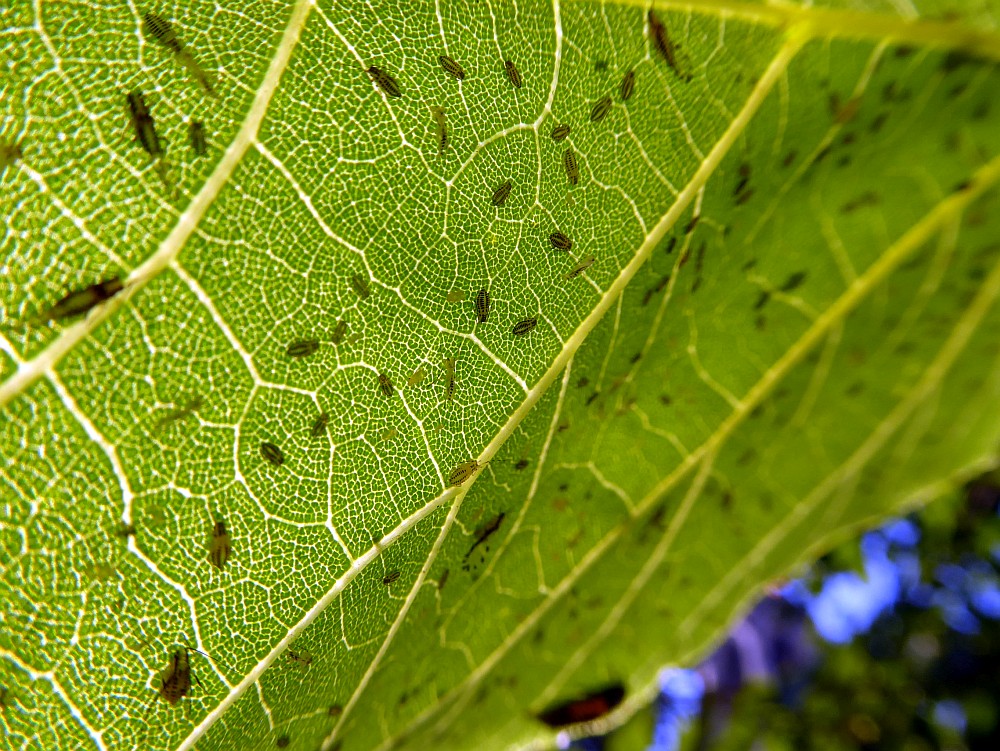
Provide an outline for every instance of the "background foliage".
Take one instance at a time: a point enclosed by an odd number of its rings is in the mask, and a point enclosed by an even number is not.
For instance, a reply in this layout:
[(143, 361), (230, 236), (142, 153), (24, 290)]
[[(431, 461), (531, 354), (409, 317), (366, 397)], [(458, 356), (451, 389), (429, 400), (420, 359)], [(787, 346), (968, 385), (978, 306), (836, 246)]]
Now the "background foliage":
[[(612, 680), (629, 688), (619, 719), (652, 697), (661, 664), (693, 662), (763, 583), (890, 511), (930, 500), (996, 459), (1000, 435), (997, 91), (996, 5), (847, 8), (764, 7), (708, 1), (658, 5), (685, 74), (679, 77), (651, 43), (644, 4), (194, 3), (155, 9), (174, 23), (188, 50), (216, 80), (211, 99), (168, 52), (141, 34), (142, 6), (17, 2), (0, 11), (5, 67), (0, 136), (24, 155), (4, 166), (3, 335), (0, 339), (3, 575), (2, 684), (13, 698), (0, 716), (11, 744), (31, 747), (272, 748), (498, 747), (552, 742), (534, 715), (552, 703)], [(24, 326), (68, 291), (120, 273), (131, 286), (82, 321)], [(176, 707), (157, 700), (155, 679), (185, 642), (211, 656), (190, 658), (201, 683)], [(168, 153), (154, 165), (129, 133), (124, 92), (144, 90)], [(231, 528), (234, 554), (223, 572), (207, 562), (208, 533), (219, 518)], [(205, 121), (210, 152), (200, 159), (185, 145), (189, 118)], [(447, 488), (450, 468), (474, 457), (487, 466), (462, 488)], [(374, 63), (395, 76), (403, 96), (388, 99), (363, 72)], [(440, 155), (430, 106), (445, 107), (452, 147)], [(311, 335), (324, 341), (317, 355), (288, 358), (288, 343)], [(489, 321), (477, 325), (471, 299), (484, 286), (494, 301)], [(461, 61), (468, 76), (459, 83), (438, 66), (441, 53)], [(446, 396), (443, 358), (458, 358), (455, 398)], [(261, 441), (279, 444), (286, 461), (277, 468), (260, 457)], [(562, 155), (573, 147), (581, 183), (568, 187)], [(621, 103), (617, 87), (628, 69), (637, 73), (634, 97)], [(547, 236), (557, 228), (575, 241), (570, 253), (553, 250)], [(589, 121), (594, 102), (609, 94), (615, 103), (605, 120)], [(513, 324), (534, 315), (540, 324), (527, 338), (513, 337)], [(525, 83), (513, 89), (502, 70), (513, 58)], [(505, 178), (514, 188), (500, 208), (489, 197)], [(586, 256), (597, 260), (580, 278), (564, 278)], [(573, 125), (565, 143), (548, 137), (558, 122)], [(326, 435), (311, 436), (319, 413), (331, 415)], [(392, 398), (379, 393), (378, 373), (396, 384)], [(352, 289), (354, 274), (370, 280), (367, 298)], [(289, 660), (288, 648), (313, 656), (307, 667)], [(344, 341), (330, 343), (339, 320), (350, 326)]]

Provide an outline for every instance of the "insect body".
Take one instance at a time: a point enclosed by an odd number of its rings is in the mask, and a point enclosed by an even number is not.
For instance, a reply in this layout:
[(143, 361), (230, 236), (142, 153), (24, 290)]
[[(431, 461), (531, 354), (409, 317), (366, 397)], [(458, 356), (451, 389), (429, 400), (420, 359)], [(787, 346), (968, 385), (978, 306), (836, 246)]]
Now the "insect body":
[(329, 419), (328, 413), (323, 412), (314, 421), (310, 431), (312, 437), (319, 437), (326, 432)]
[(563, 159), (568, 180), (571, 185), (576, 185), (579, 180), (579, 170), (574, 150), (571, 146), (564, 152)]
[(363, 299), (367, 299), (370, 294), (370, 286), (368, 280), (360, 274), (354, 274), (351, 279), (351, 284), (355, 292)]
[(506, 60), (504, 64), (506, 74), (508, 79), (512, 86), (519, 89), (522, 87), (523, 81), (520, 73), (512, 60)]
[(483, 288), (478, 291), (475, 300), (475, 307), (478, 323), (484, 323), (487, 321), (491, 306), (490, 296), (487, 289)]
[(443, 107), (437, 106), (431, 106), (430, 110), (436, 126), (439, 149), (439, 154), (443, 154), (448, 145), (448, 134), (444, 111)]
[(124, 285), (121, 279), (116, 277), (89, 286), (69, 293), (50, 308), (36, 318), (36, 322), (42, 322), (65, 319), (86, 313), (100, 303), (109, 299), (123, 289)]
[(571, 131), (571, 126), (567, 124), (560, 124), (554, 128), (551, 134), (551, 138), (555, 141), (562, 141), (568, 136)]
[(569, 251), (573, 245), (572, 240), (562, 233), (557, 231), (550, 234), (549, 238), (551, 244), (554, 249), (564, 251)]
[(298, 358), (307, 357), (316, 353), (319, 348), (319, 341), (315, 339), (307, 339), (303, 340), (298, 340), (289, 344), (286, 350), (286, 354), (291, 357)]
[(207, 149), (204, 125), (199, 121), (191, 120), (189, 123), (189, 135), (191, 147), (196, 156), (203, 156), (207, 153)]
[(213, 528), (208, 559), (216, 568), (222, 570), (227, 562), (231, 552), (231, 543), (229, 534), (223, 521), (216, 521)]
[(288, 655), (289, 661), (297, 664), (303, 667), (306, 667), (310, 665), (313, 659), (311, 653), (305, 650), (297, 652), (289, 648), (286, 653)]
[(340, 344), (346, 334), (348, 326), (346, 321), (340, 320), (342, 321), (338, 321), (331, 336), (331, 342), (336, 345)]
[(23, 154), (20, 142), (0, 142), (0, 176), (4, 173), (6, 168), (23, 157)]
[(648, 21), (651, 35), (654, 45), (674, 72), (684, 81), (690, 80), (690, 75), (682, 72), (678, 59), (677, 52), (673, 43), (670, 39), (665, 25), (659, 19), (651, 8), (648, 13)]
[(537, 327), (537, 318), (527, 318), (514, 325), (513, 329), (513, 334), (516, 336), (525, 336)]
[(189, 658), (190, 651), (199, 651), (186, 647), (174, 652), (171, 657), (171, 664), (160, 674), (161, 682), (159, 693), (171, 706), (175, 705), (190, 691), (192, 678), (201, 686), (200, 682), (191, 670)]
[(474, 474), (479, 468), (478, 460), (471, 460), (457, 465), (449, 474), (448, 482), (449, 486), (460, 486)]
[(447, 400), (451, 400), (454, 395), (456, 387), (455, 367), (457, 360), (454, 358), (445, 358), (443, 362), (446, 374), (446, 396)]
[(276, 445), (266, 441), (261, 443), (260, 448), (261, 455), (266, 461), (275, 466), (281, 466), (284, 461), (283, 451)]
[(612, 104), (611, 97), (606, 96), (594, 104), (594, 105), (591, 111), (590, 120), (593, 122), (598, 122), (604, 119), (610, 111)]
[(380, 373), (378, 377), (379, 386), (381, 391), (385, 396), (390, 397), (394, 396), (394, 387), (388, 376)]
[(396, 80), (376, 66), (372, 66), (367, 69), (368, 74), (379, 89), (389, 97), (398, 98), (402, 96)]
[(461, 65), (451, 58), (447, 56), (441, 55), (438, 59), (444, 71), (458, 80), (464, 80), (465, 73)]
[(407, 384), (408, 387), (413, 387), (423, 381), (426, 375), (425, 367), (421, 366), (409, 377)]
[(626, 101), (631, 98), (634, 91), (635, 81), (635, 74), (634, 70), (629, 70), (624, 76), (620, 88), (620, 94), (622, 101)]
[(620, 704), (625, 694), (625, 687), (620, 683), (616, 683), (578, 698), (550, 708), (538, 715), (538, 719), (550, 727), (557, 728), (582, 722), (592, 721), (608, 713)]
[(157, 14), (152, 12), (146, 12), (143, 17), (144, 18), (143, 29), (144, 34), (151, 37), (160, 44), (175, 53), (181, 52), (183, 46), (177, 37), (171, 23), (167, 21)]
[(510, 194), (512, 189), (512, 182), (509, 178), (495, 190), (491, 200), (493, 205), (498, 207), (504, 205)]
[(383, 578), (383, 584), (390, 585), (399, 579), (401, 574), (400, 570), (394, 570)]
[(164, 152), (155, 129), (155, 125), (143, 95), (140, 91), (136, 90), (126, 95), (132, 124), (137, 139), (144, 150), (154, 158), (162, 157)]
[(585, 272), (595, 261), (595, 256), (589, 256), (583, 260), (565, 275), (565, 279), (573, 279)]

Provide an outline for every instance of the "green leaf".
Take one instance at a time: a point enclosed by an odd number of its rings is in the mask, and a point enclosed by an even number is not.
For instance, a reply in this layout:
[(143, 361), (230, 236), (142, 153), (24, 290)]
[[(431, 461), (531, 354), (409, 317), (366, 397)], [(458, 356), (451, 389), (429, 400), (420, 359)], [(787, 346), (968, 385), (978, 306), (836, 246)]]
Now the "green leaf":
[[(142, 7), (22, 2), (0, 11), (6, 74), (0, 86), (5, 217), (0, 373), (4, 629), (0, 629), (4, 730), (12, 746), (51, 748), (301, 748), (384, 749), (540, 747), (555, 737), (535, 716), (548, 707), (613, 682), (626, 686), (625, 702), (603, 725), (621, 721), (653, 696), (662, 664), (692, 664), (766, 584), (887, 514), (933, 499), (998, 460), (1000, 437), (1000, 284), (997, 5), (955, 6), (875, 3), (869, 11), (691, 0), (657, 7), (673, 46), (675, 71), (650, 39), (645, 3), (565, 3), (253, 4), (220, 1), (157, 8), (185, 46), (181, 57), (142, 35)], [(38, 321), (65, 294), (120, 275), (127, 287), (77, 320)], [(141, 89), (167, 154), (157, 163), (134, 141), (124, 95)], [(168, 669), (187, 657), (198, 682), (173, 706), (158, 696), (182, 677)], [(208, 561), (213, 524), (223, 520), (233, 549), (223, 570)], [(204, 122), (209, 153), (198, 158), (187, 143), (189, 119)], [(374, 65), (395, 79), (402, 96), (389, 98), (364, 71)], [(460, 486), (448, 487), (453, 468), (475, 459), (483, 467)], [(484, 287), (493, 301), (487, 322), (477, 323), (473, 300)], [(449, 143), (442, 153), (433, 107), (444, 107)], [(464, 81), (446, 74), (437, 58), (446, 54), (463, 65)], [(625, 72), (635, 70), (635, 92), (624, 104), (618, 90)], [(288, 346), (313, 338), (319, 351), (291, 357)], [(581, 178), (568, 185), (565, 150), (574, 152)], [(446, 394), (445, 358), (456, 359), (454, 396)], [(608, 116), (591, 122), (595, 102), (612, 96)], [(514, 61), (524, 84), (512, 87), (503, 61)], [(569, 252), (551, 247), (555, 230), (574, 241)], [(512, 191), (499, 207), (490, 199), (506, 179)], [(549, 138), (557, 123), (572, 125), (565, 142)], [(530, 317), (538, 327), (519, 338), (513, 326)], [(595, 263), (573, 279), (566, 275), (590, 255)]]

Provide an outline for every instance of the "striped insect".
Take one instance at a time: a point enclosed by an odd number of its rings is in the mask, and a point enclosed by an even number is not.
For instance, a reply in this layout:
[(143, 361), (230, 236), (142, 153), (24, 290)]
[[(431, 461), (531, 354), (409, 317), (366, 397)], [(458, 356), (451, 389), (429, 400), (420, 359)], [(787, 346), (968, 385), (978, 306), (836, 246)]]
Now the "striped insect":
[(572, 147), (566, 149), (563, 155), (563, 160), (569, 184), (574, 186), (578, 184), (579, 178), (579, 170), (575, 153)]
[(531, 317), (533, 318), (527, 318), (520, 321), (513, 327), (512, 333), (516, 336), (521, 337), (525, 336), (535, 329), (537, 325), (537, 318)]
[(477, 292), (475, 300), (475, 309), (478, 323), (485, 323), (488, 319), (491, 307), (491, 302), (489, 294), (486, 288), (482, 288)]
[(590, 116), (590, 120), (593, 122), (598, 122), (604, 119), (609, 112), (612, 106), (612, 100), (610, 96), (606, 96), (595, 103), (592, 108)]
[(564, 278), (568, 280), (578, 277), (586, 271), (596, 260), (594, 256), (588, 256), (567, 273)]
[(505, 60), (504, 65), (506, 74), (509, 81), (512, 86), (518, 89), (522, 88), (523, 80), (521, 74), (512, 60)]
[(176, 54), (181, 52), (183, 47), (174, 30), (172, 24), (154, 12), (146, 12), (143, 17), (144, 21), (142, 28), (144, 35), (150, 37), (158, 43)]
[(379, 387), (383, 395), (387, 397), (391, 397), (395, 394), (395, 389), (389, 377), (385, 374), (380, 373), (378, 376)]
[(470, 460), (459, 464), (449, 473), (448, 481), (448, 485), (453, 487), (460, 486), (472, 476), (480, 467), (478, 460)]
[(626, 101), (630, 99), (634, 91), (635, 83), (635, 70), (629, 70), (623, 77), (620, 87), (620, 94), (622, 101)]
[(164, 151), (155, 129), (155, 124), (143, 95), (138, 89), (127, 94), (126, 98), (129, 109), (132, 126), (139, 143), (148, 154), (154, 158), (163, 157)]
[(382, 581), (384, 585), (390, 585), (399, 579), (401, 574), (400, 570), (393, 570), (384, 577)]
[(180, 700), (190, 692), (192, 679), (200, 686), (202, 685), (190, 668), (190, 652), (197, 652), (207, 658), (207, 655), (199, 650), (186, 646), (172, 653), (170, 664), (160, 675), (160, 685), (157, 694), (168, 702), (171, 706), (175, 706)]
[(70, 292), (51, 307), (36, 317), (34, 322), (39, 323), (62, 320), (87, 313), (96, 306), (112, 297), (124, 288), (124, 282), (116, 276), (81, 289)]
[(263, 459), (274, 466), (278, 467), (282, 465), (284, 461), (284, 456), (282, 451), (276, 444), (265, 441), (260, 443), (260, 453)]
[(370, 287), (369, 280), (360, 274), (355, 274), (350, 278), (351, 285), (355, 292), (363, 299), (367, 299), (370, 294)]
[(444, 71), (456, 79), (462, 81), (465, 77), (465, 72), (461, 65), (453, 59), (444, 55), (440, 55), (438, 60)]
[(191, 147), (196, 156), (204, 156), (207, 152), (207, 146), (204, 126), (202, 122), (194, 120), (189, 120), (189, 138)]
[(216, 521), (212, 530), (212, 537), (209, 548), (208, 560), (218, 569), (223, 570), (228, 559), (231, 553), (231, 543), (230, 536), (223, 521)]
[(319, 341), (315, 339), (304, 339), (295, 341), (289, 344), (286, 349), (286, 353), (289, 357), (298, 358), (308, 357), (316, 353), (319, 348)]
[(561, 232), (555, 231), (548, 236), (551, 244), (554, 249), (562, 251), (568, 251), (572, 248), (573, 244), (571, 239)]
[(366, 71), (378, 88), (389, 97), (397, 98), (401, 98), (401, 93), (397, 83), (394, 78), (376, 66), (370, 66)]
[(557, 142), (564, 140), (571, 133), (571, 126), (567, 124), (560, 124), (555, 127), (551, 133), (551, 138)]
[(655, 47), (681, 80), (686, 81), (690, 80), (690, 74), (682, 72), (676, 48), (670, 38), (666, 27), (659, 19), (654, 11), (650, 9), (647, 16), (651, 36)]
[(444, 108), (440, 106), (431, 106), (430, 111), (435, 124), (439, 149), (439, 154), (443, 154), (449, 143), (447, 127)]
[(455, 371), (457, 360), (456, 358), (443, 358), (443, 364), (445, 369), (446, 383), (446, 399), (450, 401), (453, 399), (456, 388), (456, 371)]
[(327, 412), (322, 412), (314, 421), (310, 429), (310, 433), (313, 438), (317, 438), (323, 435), (327, 430), (329, 420), (329, 416)]
[(512, 181), (508, 179), (497, 188), (494, 192), (491, 199), (492, 204), (498, 207), (504, 205), (510, 195), (512, 188)]
[(331, 336), (331, 343), (337, 345), (342, 342), (347, 332), (348, 326), (347, 321), (340, 320), (337, 323)]

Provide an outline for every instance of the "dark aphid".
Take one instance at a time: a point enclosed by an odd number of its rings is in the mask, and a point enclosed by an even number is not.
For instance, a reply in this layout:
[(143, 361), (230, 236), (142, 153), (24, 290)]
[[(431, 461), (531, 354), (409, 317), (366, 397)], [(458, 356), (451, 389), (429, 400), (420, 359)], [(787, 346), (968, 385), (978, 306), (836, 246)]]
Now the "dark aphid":
[(336, 717), (340, 716), (343, 712), (343, 707), (338, 704), (334, 704), (329, 707), (328, 712), (328, 716), (332, 717)]
[(442, 106), (431, 106), (430, 109), (433, 120), (434, 118), (437, 134), (437, 138), (439, 146), (439, 154), (443, 153), (448, 145), (448, 133), (445, 116), (445, 112)]
[(368, 74), (379, 89), (384, 92), (387, 96), (395, 98), (401, 97), (401, 93), (396, 80), (376, 66), (372, 66), (367, 69)]
[(654, 45), (674, 72), (684, 81), (689, 81), (691, 76), (681, 71), (675, 46), (669, 37), (666, 27), (651, 8), (648, 13), (648, 21), (651, 35)]
[(315, 438), (321, 436), (326, 432), (329, 420), (329, 414), (323, 411), (316, 419), (313, 423), (310, 430), (311, 436)]
[(286, 349), (286, 354), (291, 357), (298, 358), (307, 357), (316, 353), (319, 348), (319, 341), (315, 339), (307, 339), (303, 340), (298, 340), (290, 343)]
[(157, 14), (152, 12), (147, 12), (144, 14), (143, 33), (148, 37), (150, 37), (163, 46), (175, 53), (180, 53), (183, 47), (175, 32), (171, 23), (167, 21)]
[(635, 74), (634, 70), (629, 70), (624, 76), (620, 88), (620, 94), (622, 101), (626, 101), (631, 98), (634, 91), (635, 81)]
[(390, 585), (399, 579), (401, 574), (400, 570), (393, 570), (382, 579), (384, 585)]
[(510, 194), (512, 189), (512, 182), (509, 178), (495, 190), (491, 200), (493, 205), (498, 207), (504, 205)]
[(593, 122), (598, 122), (604, 119), (609, 112), (612, 106), (612, 101), (611, 97), (607, 96), (594, 103), (589, 119)]
[(446, 378), (446, 399), (451, 400), (454, 395), (456, 387), (456, 383), (455, 368), (457, 360), (454, 358), (444, 358), (443, 363), (445, 368)]
[(294, 663), (302, 667), (306, 667), (310, 665), (313, 659), (311, 653), (305, 650), (297, 652), (289, 648), (286, 653), (290, 662)]
[(513, 61), (507, 59), (504, 64), (506, 74), (508, 79), (512, 86), (519, 89), (521, 88), (523, 83), (521, 75)]
[(137, 90), (127, 94), (130, 117), (137, 139), (144, 150), (154, 158), (162, 157), (164, 152), (156, 132), (154, 122), (147, 105), (141, 92)]
[(513, 334), (516, 336), (525, 336), (537, 327), (537, 318), (527, 318), (517, 323), (513, 328)]
[(409, 378), (407, 384), (408, 387), (413, 387), (423, 381), (426, 376), (426, 369), (421, 365)]
[(137, 532), (136, 527), (132, 524), (121, 524), (116, 531), (116, 535), (125, 539), (132, 536), (136, 536)]
[(337, 323), (331, 336), (331, 343), (336, 345), (342, 342), (346, 334), (348, 327), (347, 321), (340, 320)]
[(363, 299), (367, 299), (370, 294), (370, 287), (368, 279), (360, 274), (354, 274), (351, 278), (351, 285), (355, 292)]
[(286, 735), (279, 736), (276, 740), (276, 748), (287, 748), (290, 744), (290, 736), (286, 734)]
[(99, 304), (109, 299), (123, 289), (124, 285), (120, 278), (111, 278), (89, 286), (85, 288), (71, 292), (46, 311), (37, 317), (37, 322), (42, 322), (65, 319), (86, 313)]
[(208, 559), (217, 568), (222, 570), (227, 562), (231, 552), (231, 543), (229, 534), (223, 521), (216, 521), (213, 527)]
[(576, 185), (579, 180), (579, 171), (574, 150), (571, 146), (564, 152), (563, 159), (568, 180), (571, 185)]
[(571, 126), (567, 124), (558, 124), (553, 130), (550, 137), (555, 141), (562, 141), (567, 137), (571, 131)]
[(7, 167), (12, 165), (23, 157), (22, 147), (20, 142), (0, 142), (0, 177), (6, 171)]
[(160, 674), (161, 684), (158, 694), (165, 699), (170, 705), (175, 705), (190, 691), (192, 678), (201, 686), (200, 682), (191, 670), (189, 658), (190, 651), (201, 652), (192, 648), (186, 647), (174, 652), (171, 657), (171, 664)]
[(594, 256), (588, 256), (564, 276), (568, 280), (575, 278), (585, 272), (596, 260)]
[(380, 389), (383, 394), (388, 397), (393, 397), (395, 390), (393, 384), (387, 375), (383, 374), (379, 374), (378, 379)]
[(266, 441), (261, 443), (260, 448), (261, 456), (268, 462), (275, 466), (281, 466), (284, 461), (283, 451), (276, 445)]
[(448, 56), (443, 55), (438, 58), (439, 62), (446, 73), (458, 80), (464, 80), (465, 73), (460, 64)]
[(554, 249), (564, 251), (568, 251), (572, 248), (573, 244), (572, 240), (562, 233), (557, 231), (550, 234), (549, 239), (551, 244)]
[(477, 292), (475, 300), (475, 309), (478, 323), (484, 323), (487, 321), (491, 306), (491, 301), (487, 289), (483, 288)]
[(207, 146), (204, 126), (201, 121), (189, 120), (189, 135), (191, 147), (196, 156), (204, 156), (207, 152)]
[(591, 721), (606, 715), (621, 703), (625, 694), (625, 686), (620, 683), (615, 683), (581, 697), (552, 707), (537, 716), (540, 721), (553, 728), (559, 728), (578, 723)]
[(478, 460), (471, 460), (463, 463), (456, 466), (449, 475), (448, 482), (449, 486), (460, 486), (474, 474), (479, 468)]

